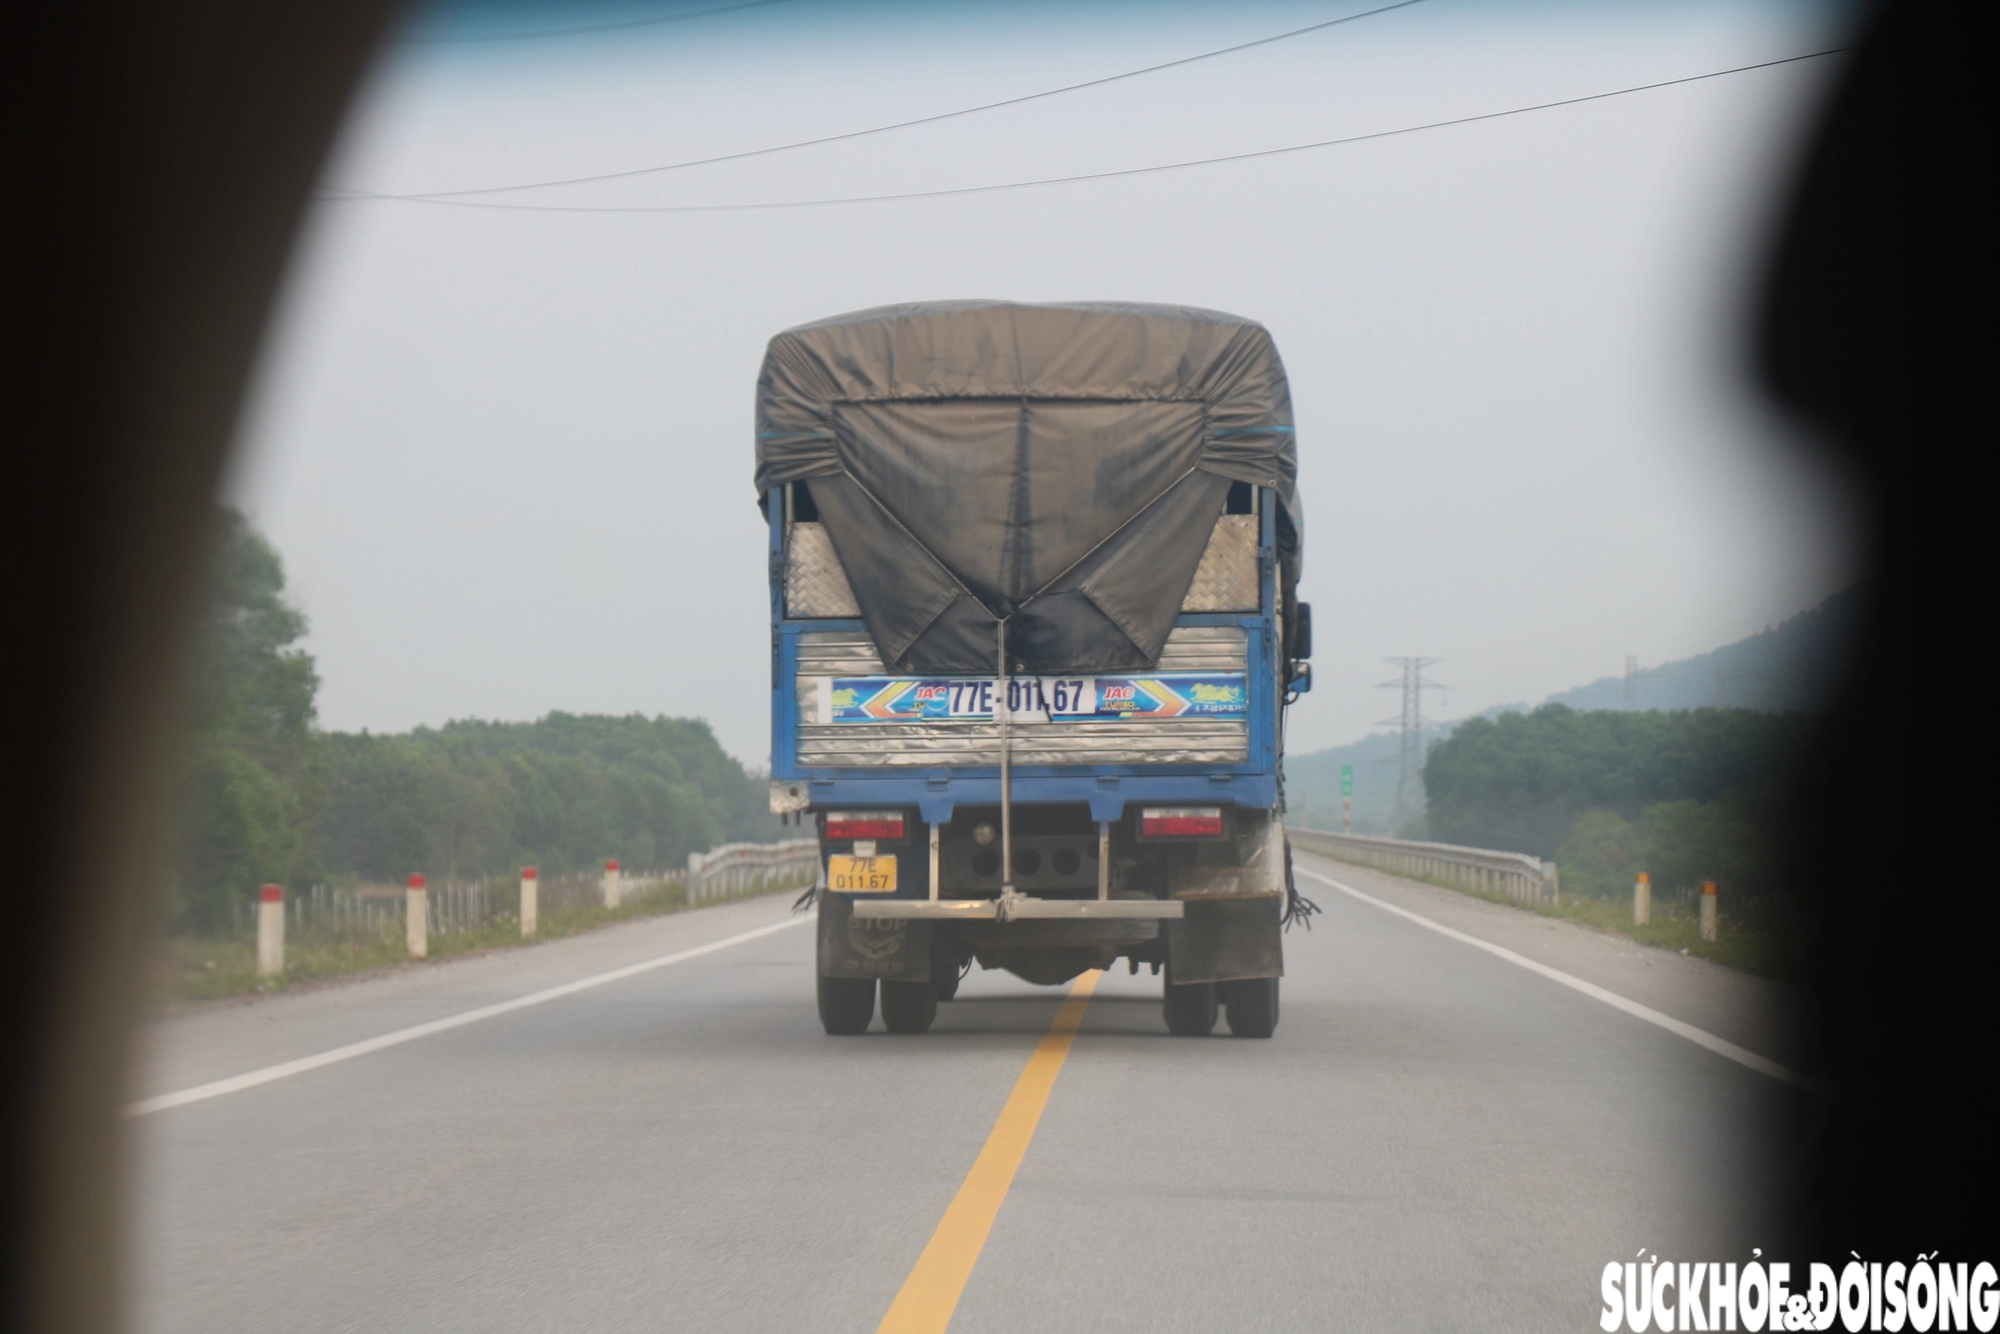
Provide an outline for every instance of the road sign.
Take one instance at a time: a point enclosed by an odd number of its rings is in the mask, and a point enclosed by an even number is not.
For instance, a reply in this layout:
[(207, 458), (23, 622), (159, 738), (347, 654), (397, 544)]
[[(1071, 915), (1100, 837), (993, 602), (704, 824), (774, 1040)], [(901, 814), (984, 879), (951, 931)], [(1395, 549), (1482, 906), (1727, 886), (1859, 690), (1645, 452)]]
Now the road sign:
[(1353, 795), (1353, 769), (1351, 765), (1342, 765), (1340, 772), (1340, 783), (1341, 793), (1344, 797)]

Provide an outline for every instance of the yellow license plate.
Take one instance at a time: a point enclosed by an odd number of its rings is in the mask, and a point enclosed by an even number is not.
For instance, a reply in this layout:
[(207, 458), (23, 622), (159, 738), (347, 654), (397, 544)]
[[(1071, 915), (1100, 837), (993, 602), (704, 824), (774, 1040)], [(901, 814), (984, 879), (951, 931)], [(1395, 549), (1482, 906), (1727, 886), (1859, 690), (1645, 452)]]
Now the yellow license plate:
[(834, 855), (829, 857), (829, 881), (831, 890), (850, 893), (887, 893), (897, 890), (897, 860), (895, 856), (858, 857)]

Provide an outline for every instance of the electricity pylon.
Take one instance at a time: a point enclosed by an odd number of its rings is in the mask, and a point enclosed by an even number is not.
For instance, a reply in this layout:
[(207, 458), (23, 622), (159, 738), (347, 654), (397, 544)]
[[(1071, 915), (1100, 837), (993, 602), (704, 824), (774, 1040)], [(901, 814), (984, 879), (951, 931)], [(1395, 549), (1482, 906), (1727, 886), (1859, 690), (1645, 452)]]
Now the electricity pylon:
[(1399, 825), (1410, 813), (1410, 795), (1413, 783), (1420, 780), (1423, 761), (1422, 746), (1423, 719), (1421, 710), (1422, 692), (1426, 689), (1447, 689), (1442, 683), (1423, 681), (1423, 670), (1441, 660), (1421, 657), (1391, 657), (1384, 660), (1400, 667), (1400, 679), (1379, 683), (1378, 688), (1398, 688), (1401, 692), (1401, 710), (1398, 718), (1381, 721), (1400, 726), (1399, 773), (1392, 821)]

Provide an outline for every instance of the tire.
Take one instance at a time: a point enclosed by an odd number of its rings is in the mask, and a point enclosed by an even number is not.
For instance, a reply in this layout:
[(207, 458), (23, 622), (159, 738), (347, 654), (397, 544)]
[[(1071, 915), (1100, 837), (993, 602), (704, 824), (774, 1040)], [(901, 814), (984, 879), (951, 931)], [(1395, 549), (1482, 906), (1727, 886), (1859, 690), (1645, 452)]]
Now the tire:
[(1229, 1029), (1237, 1037), (1267, 1039), (1273, 1035), (1279, 1019), (1279, 978), (1274, 978), (1236, 980), (1224, 985), (1224, 1001)]
[(961, 980), (959, 961), (947, 958), (934, 958), (932, 966), (932, 986), (937, 1002), (951, 1001), (955, 996)]
[(891, 1034), (919, 1034), (929, 1031), (937, 1012), (937, 994), (931, 983), (888, 980), (881, 981), (881, 1007), (885, 1025)]
[(1163, 1016), (1170, 1032), (1176, 1036), (1189, 1037), (1208, 1036), (1212, 1031), (1218, 1019), (1218, 990), (1214, 983), (1179, 985), (1174, 983), (1170, 961), (1165, 973)]
[(819, 977), (817, 981), (818, 1010), (825, 1033), (832, 1036), (862, 1035), (868, 1030), (875, 1008), (876, 982), (872, 979), (851, 979)]

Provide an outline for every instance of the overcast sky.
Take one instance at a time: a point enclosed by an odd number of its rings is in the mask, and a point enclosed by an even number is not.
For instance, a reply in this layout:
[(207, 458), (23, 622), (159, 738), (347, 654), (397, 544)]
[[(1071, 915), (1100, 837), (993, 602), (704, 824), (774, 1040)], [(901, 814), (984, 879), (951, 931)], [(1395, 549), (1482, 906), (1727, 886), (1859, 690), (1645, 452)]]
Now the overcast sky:
[(612, 0), (595, 6), (463, 5), (421, 13), (388, 49), (354, 112), (300, 246), (252, 403), (229, 489), (282, 551), (322, 671), (321, 724), (391, 731), (457, 717), (528, 719), (552, 710), (704, 716), (746, 762), (768, 757), (765, 537), (752, 494), (752, 392), (765, 341), (779, 329), (847, 310), (922, 299), (1137, 300), (1212, 306), (1266, 323), (1291, 373), (1307, 529), (1303, 596), (1316, 605), (1316, 690), (1294, 712), (1290, 744), (1305, 751), (1355, 738), (1395, 711), (1384, 655), (1435, 655), (1454, 717), (1695, 652), (1741, 637), (1815, 602), (1847, 581), (1842, 495), (1743, 379), (1744, 297), (1802, 130), (1839, 56), (1482, 122), (1246, 161), (1084, 183), (896, 202), (692, 213), (592, 210), (759, 203), (950, 189), (1210, 158), (1472, 116), (1819, 51), (1846, 39), (1845, 10), (1775, 3), (1474, 4), (1435, 0), (1177, 69), (922, 127), (726, 164), (442, 203), (338, 196), (464, 190), (632, 170), (875, 126), (1132, 70), (1378, 7), (1382, 0), (1214, 5), (776, 2), (661, 23), (729, 0)]

